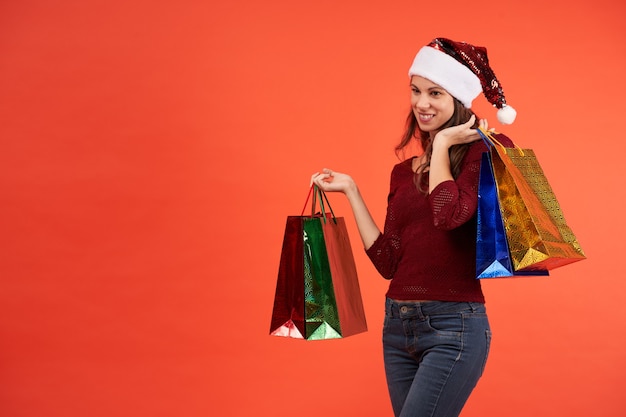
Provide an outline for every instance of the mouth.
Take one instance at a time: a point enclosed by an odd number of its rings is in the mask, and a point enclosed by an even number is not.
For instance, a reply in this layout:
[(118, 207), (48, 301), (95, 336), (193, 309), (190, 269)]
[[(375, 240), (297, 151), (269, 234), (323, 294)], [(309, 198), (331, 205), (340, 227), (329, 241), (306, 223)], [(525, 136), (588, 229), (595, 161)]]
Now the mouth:
[(429, 122), (435, 116), (432, 114), (421, 114), (421, 113), (418, 115), (419, 121), (424, 122)]

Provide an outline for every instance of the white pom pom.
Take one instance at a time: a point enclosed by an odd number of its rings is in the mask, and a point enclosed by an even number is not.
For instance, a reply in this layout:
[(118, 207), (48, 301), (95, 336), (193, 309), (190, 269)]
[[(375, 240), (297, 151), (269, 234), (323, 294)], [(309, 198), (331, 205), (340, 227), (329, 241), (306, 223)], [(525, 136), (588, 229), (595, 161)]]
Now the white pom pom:
[(515, 109), (510, 106), (506, 105), (505, 106), (497, 111), (497, 117), (498, 121), (502, 124), (512, 124), (514, 121), (516, 117), (517, 113)]

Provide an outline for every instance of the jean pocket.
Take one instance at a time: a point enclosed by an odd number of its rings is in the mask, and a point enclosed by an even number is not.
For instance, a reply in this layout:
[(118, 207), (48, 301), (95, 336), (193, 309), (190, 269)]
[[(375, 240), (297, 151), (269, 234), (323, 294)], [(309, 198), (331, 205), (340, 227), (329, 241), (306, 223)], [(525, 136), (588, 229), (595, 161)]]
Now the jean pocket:
[(451, 337), (456, 339), (461, 338), (463, 330), (463, 316), (460, 314), (444, 314), (440, 315), (432, 315), (427, 318), (427, 322), (430, 329), (432, 331), (438, 336), (447, 337)]

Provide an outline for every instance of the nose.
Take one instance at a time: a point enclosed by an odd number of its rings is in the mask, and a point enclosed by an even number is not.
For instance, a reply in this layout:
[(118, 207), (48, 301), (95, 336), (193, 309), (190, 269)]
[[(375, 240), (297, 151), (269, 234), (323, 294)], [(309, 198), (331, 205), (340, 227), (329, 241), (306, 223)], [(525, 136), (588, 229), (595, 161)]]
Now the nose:
[(430, 102), (428, 96), (425, 94), (420, 94), (415, 98), (415, 102), (414, 106), (417, 108), (424, 109), (430, 107)]

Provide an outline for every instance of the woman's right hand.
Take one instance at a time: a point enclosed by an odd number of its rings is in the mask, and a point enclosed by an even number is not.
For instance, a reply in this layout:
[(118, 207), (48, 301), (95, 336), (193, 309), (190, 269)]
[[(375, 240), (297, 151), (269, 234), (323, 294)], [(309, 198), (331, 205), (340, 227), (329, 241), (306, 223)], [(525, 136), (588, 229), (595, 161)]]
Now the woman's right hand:
[(315, 184), (316, 185), (325, 192), (342, 192), (345, 194), (352, 190), (356, 189), (356, 185), (353, 179), (348, 175), (325, 168), (320, 172), (314, 173), (311, 177), (311, 185)]
[(321, 172), (317, 172), (311, 176), (311, 185), (316, 185), (325, 192), (341, 192), (345, 194), (351, 206), (362, 241), (366, 250), (370, 248), (381, 233), (371, 216), (354, 180), (349, 175), (341, 173), (325, 168)]

